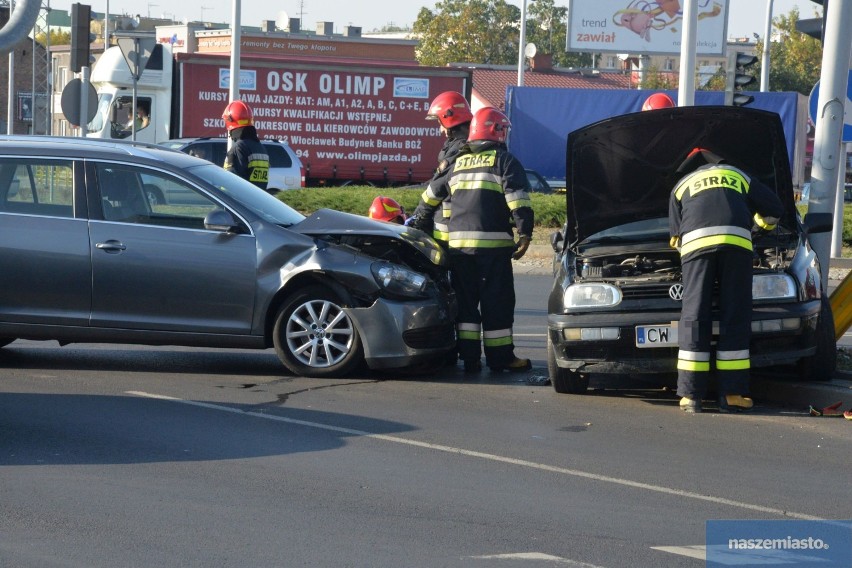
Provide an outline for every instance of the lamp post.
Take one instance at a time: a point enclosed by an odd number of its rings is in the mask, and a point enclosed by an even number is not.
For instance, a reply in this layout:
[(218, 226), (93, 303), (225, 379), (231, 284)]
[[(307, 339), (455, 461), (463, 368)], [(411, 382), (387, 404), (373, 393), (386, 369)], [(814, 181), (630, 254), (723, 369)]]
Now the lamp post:
[(769, 91), (769, 77), (770, 55), (769, 49), (772, 24), (773, 0), (767, 0), (767, 11), (765, 29), (763, 50), (762, 50), (761, 73), (760, 91), (765, 92)]
[(525, 36), (526, 18), (527, 0), (523, 0), (522, 4), (521, 17), (519, 41), (518, 69), (517, 86), (524, 86), (524, 73), (525, 51)]

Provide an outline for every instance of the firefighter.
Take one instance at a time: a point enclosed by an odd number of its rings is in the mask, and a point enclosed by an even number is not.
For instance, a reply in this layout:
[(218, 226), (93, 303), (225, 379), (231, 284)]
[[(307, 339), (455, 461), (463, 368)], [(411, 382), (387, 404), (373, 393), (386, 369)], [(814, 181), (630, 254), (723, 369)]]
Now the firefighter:
[(233, 143), (227, 153), (224, 165), (225, 170), (230, 171), (249, 181), (261, 189), (266, 190), (270, 165), (269, 157), (267, 151), (259, 139), (254, 125), (252, 111), (245, 102), (237, 100), (228, 104), (222, 116), (229, 136)]
[(373, 201), (368, 211), (368, 217), (372, 219), (400, 224), (404, 224), (407, 219), (404, 208), (398, 202), (391, 198), (384, 196), (377, 196)]
[[(438, 166), (429, 184), (437, 186), (444, 182), (456, 158), (467, 143), (470, 124), (473, 116), (467, 101), (462, 94), (454, 91), (447, 91), (438, 95), (431, 103), (426, 118), (438, 121), (441, 133), (446, 136), (446, 141), (438, 155)], [(441, 207), (434, 212), (432, 234), (435, 239), (446, 248), (448, 236), (448, 228), (447, 224), (451, 211), (450, 199), (444, 199)]]
[[(477, 111), (471, 121), (468, 143), (457, 157), (443, 183), (429, 186), (422, 196), (414, 220), (422, 223), (448, 196), (453, 204), (448, 223), (448, 257), (453, 276), (452, 282), (459, 304), (457, 323), (458, 351), (466, 373), (475, 373), (481, 369), (481, 355), (483, 343), (486, 363), (493, 372), (530, 370), (531, 361), (515, 357), (512, 333), (515, 296), (511, 259), (519, 259), (526, 253), (532, 236), (534, 217), (528, 192), (529, 184), (523, 165), (508, 151), (505, 144), (510, 123), (507, 117), (497, 109), (488, 107)], [(513, 224), (518, 233), (518, 243), (514, 239)]]
[[(694, 148), (676, 171), (686, 175), (677, 182), (670, 196), (669, 213), (671, 244), (680, 251), (683, 281), (682, 311), (678, 329), (678, 392), (681, 408), (688, 413), (700, 412), (712, 367), (718, 382), (719, 412), (749, 410), (754, 402), (748, 397), (750, 360), (749, 352), (752, 300), (752, 230), (756, 227), (762, 230), (772, 230), (783, 212), (783, 205), (773, 190), (707, 149)], [(714, 285), (718, 285), (719, 332), (714, 350), (711, 354)]]
[(654, 93), (645, 100), (642, 106), (642, 111), (655, 110), (657, 109), (672, 108), (676, 106), (673, 100), (666, 93)]

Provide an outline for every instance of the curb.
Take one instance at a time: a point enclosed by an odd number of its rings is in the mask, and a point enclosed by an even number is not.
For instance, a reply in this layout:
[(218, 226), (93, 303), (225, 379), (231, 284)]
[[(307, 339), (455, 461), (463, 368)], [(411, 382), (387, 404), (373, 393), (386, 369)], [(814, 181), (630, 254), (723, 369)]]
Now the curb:
[(830, 381), (820, 382), (787, 381), (782, 379), (772, 379), (757, 377), (751, 377), (750, 391), (757, 403), (764, 402), (771, 403), (793, 409), (797, 411), (807, 413), (809, 405), (819, 409), (826, 407), (839, 401), (843, 402), (842, 410), (852, 409), (852, 374), (844, 372), (837, 372), (839, 378)]

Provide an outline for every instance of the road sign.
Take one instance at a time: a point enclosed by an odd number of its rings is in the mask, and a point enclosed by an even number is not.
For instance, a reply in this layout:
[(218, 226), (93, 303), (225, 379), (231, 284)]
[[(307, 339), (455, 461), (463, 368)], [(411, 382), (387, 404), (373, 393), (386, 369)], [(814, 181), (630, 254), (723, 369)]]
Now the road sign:
[[(78, 77), (68, 82), (63, 89), (60, 102), (61, 108), (66, 118), (75, 126), (81, 126), (81, 107), (81, 95), (83, 88), (83, 83)], [(97, 110), (97, 94), (91, 83), (87, 83), (87, 92), (88, 100), (86, 124), (94, 118)]]
[(138, 81), (141, 75), (144, 70), (156, 44), (156, 39), (152, 37), (121, 37), (117, 39), (117, 43), (123, 54), (133, 77)]
[[(846, 96), (844, 103), (844, 123), (841, 142), (852, 142), (852, 70), (850, 70), (848, 77)], [(817, 81), (809, 97), (809, 115), (813, 123), (816, 124), (819, 93), (820, 81)]]

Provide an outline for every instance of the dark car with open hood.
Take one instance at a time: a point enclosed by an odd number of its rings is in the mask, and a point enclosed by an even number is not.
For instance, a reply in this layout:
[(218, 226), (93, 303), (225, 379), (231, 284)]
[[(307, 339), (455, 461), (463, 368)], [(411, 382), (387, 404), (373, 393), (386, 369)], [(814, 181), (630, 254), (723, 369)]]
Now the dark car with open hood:
[[(320, 210), (307, 218), (257, 187), (207, 161), (154, 145), (86, 139), (25, 136), (0, 139), (0, 348), (18, 339), (56, 340), (63, 344), (85, 342), (274, 349), (284, 365), (294, 374), (310, 377), (343, 376), (363, 366), (379, 369), (412, 367), (437, 361), (454, 348), (455, 300), (441, 248), (425, 233), (406, 227), (330, 210)], [(183, 196), (177, 201), (147, 199), (152, 193)]]
[[(835, 371), (836, 351), (832, 313), (821, 280), (819, 263), (808, 241), (808, 230), (795, 206), (790, 167), (782, 124), (777, 114), (753, 109), (700, 106), (649, 111), (610, 118), (569, 133), (567, 147), (566, 192), (567, 222), (552, 240), (555, 253), (553, 286), (548, 301), (548, 368), (553, 388), (560, 393), (585, 393), (591, 375), (619, 375), (639, 378), (676, 376), (678, 323), (683, 289), (679, 253), (669, 245), (668, 203), (671, 190), (681, 176), (676, 170), (693, 147), (707, 148), (773, 188), (786, 207), (777, 229), (753, 232), (752, 311), (741, 316), (752, 320), (751, 367), (794, 365), (801, 378), (827, 380)], [(830, 222), (811, 226), (810, 232), (831, 230)]]

